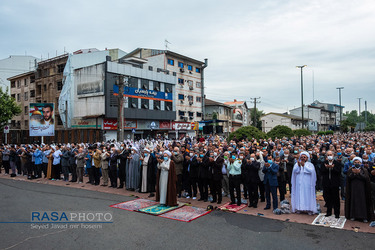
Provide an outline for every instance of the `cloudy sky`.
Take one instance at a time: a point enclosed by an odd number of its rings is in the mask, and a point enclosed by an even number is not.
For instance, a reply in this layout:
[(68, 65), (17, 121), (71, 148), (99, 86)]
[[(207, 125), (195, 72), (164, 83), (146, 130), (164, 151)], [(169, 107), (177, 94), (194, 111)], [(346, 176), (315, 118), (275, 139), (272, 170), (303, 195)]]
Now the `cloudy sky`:
[(362, 97), (362, 111), (366, 99), (368, 103), (368, 110), (375, 113), (375, 2), (371, 0), (334, 0), (330, 1), (316, 0), (245, 0), (241, 1), (201, 0), (177, 1), (135, 0), (93, 0), (89, 1), (77, 0), (0, 0), (0, 24), (1, 30), (0, 49), (0, 59), (11, 55), (26, 54), (45, 58), (60, 54), (64, 51), (72, 52), (81, 48), (119, 48), (127, 52), (139, 47), (164, 49), (164, 40), (168, 38), (170, 50), (201, 60), (208, 57), (209, 65), (206, 71), (206, 97), (218, 101), (245, 100), (250, 103), (250, 97), (261, 97), (258, 107), (266, 112), (284, 112), (300, 105), (300, 72), (296, 65), (308, 65), (304, 70), (304, 93), (305, 103), (311, 103), (315, 99), (323, 102), (338, 103), (338, 91), (336, 87), (343, 87), (342, 100), (346, 110), (358, 109), (358, 97)]

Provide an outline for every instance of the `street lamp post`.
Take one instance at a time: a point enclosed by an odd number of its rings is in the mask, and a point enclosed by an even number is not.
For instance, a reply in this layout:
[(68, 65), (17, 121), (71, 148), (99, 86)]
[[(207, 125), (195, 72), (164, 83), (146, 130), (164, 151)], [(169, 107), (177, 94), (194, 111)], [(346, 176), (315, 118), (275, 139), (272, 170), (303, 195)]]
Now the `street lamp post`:
[(301, 66), (296, 66), (296, 67), (301, 69), (301, 102), (302, 118), (302, 128), (304, 128), (304, 110), (303, 95), (303, 68), (307, 66), (308, 65), (303, 65)]
[(341, 90), (345, 88), (343, 87), (337, 87), (336, 89), (340, 90), (339, 91), (339, 98), (340, 112), (340, 126), (341, 128), (342, 117), (342, 113), (341, 98)]

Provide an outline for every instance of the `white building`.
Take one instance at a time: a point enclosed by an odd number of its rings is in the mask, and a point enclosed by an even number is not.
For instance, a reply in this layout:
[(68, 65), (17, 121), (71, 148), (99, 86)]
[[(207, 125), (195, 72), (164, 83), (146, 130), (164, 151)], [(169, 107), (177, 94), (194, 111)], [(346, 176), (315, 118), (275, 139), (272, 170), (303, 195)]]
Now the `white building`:
[(176, 107), (176, 122), (187, 123), (197, 122), (204, 119), (204, 68), (207, 67), (207, 59), (203, 62), (177, 53), (167, 50), (159, 50), (142, 48), (138, 48), (121, 58), (125, 60), (141, 58), (148, 61), (142, 66), (149, 70), (155, 70), (158, 72), (163, 72), (168, 75), (176, 76), (176, 89), (175, 93)]
[[(285, 114), (277, 113), (269, 113), (265, 115), (264, 115), (260, 118), (262, 123), (262, 131), (266, 133), (267, 133), (275, 127), (279, 125), (287, 126), (293, 130), (302, 128), (302, 118), (299, 116)], [(307, 119), (308, 118), (304, 119), (305, 123), (305, 129), (307, 124)]]
[(233, 111), (232, 116), (232, 128), (230, 132), (236, 131), (238, 129), (243, 126), (249, 126), (251, 122), (251, 119), (250, 110), (247, 105), (248, 104), (244, 101), (237, 101), (235, 98), (233, 102), (225, 102), (224, 104), (229, 106), (232, 107)]
[(6, 80), (9, 78), (17, 75), (35, 70), (38, 60), (36, 57), (30, 56), (11, 55), (7, 58), (3, 59), (0, 60), (0, 87), (4, 89), (8, 88), (8, 92), (10, 95), (10, 81)]

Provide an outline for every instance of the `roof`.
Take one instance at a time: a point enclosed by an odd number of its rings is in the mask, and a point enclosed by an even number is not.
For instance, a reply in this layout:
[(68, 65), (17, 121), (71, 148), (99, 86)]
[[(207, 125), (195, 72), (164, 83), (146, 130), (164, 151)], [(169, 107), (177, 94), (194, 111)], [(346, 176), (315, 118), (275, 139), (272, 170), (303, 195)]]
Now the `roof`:
[[(274, 115), (281, 116), (287, 118), (289, 118), (295, 120), (302, 120), (302, 117), (288, 114), (284, 114), (271, 112), (269, 113), (262, 116), (262, 117), (270, 115)], [(304, 118), (304, 120), (312, 120), (310, 119)]]
[(31, 71), (23, 73), (7, 78), (8, 81), (14, 80), (22, 77), (30, 75), (35, 74), (35, 71)]
[(205, 99), (205, 106), (221, 106), (229, 108), (233, 108), (232, 107), (223, 103), (217, 102), (209, 99)]
[(163, 54), (170, 55), (174, 57), (180, 58), (185, 60), (190, 61), (197, 64), (203, 65), (204, 63), (204, 62), (188, 57), (177, 53), (172, 51), (166, 50), (161, 50), (145, 48), (138, 48), (134, 50), (128, 53), (128, 54), (121, 58), (119, 59), (127, 58), (132, 56), (142, 50), (151, 50), (153, 55)]
[(245, 101), (239, 101), (235, 100), (232, 102), (226, 102), (223, 104), (230, 105), (237, 105), (235, 104), (240, 105), (241, 105), (245, 103)]

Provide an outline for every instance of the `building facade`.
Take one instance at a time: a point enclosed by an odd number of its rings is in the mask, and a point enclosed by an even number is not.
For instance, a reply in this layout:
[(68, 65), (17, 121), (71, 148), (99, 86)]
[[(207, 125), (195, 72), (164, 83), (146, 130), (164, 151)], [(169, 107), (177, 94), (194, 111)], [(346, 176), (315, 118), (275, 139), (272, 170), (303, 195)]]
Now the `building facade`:
[(238, 129), (243, 126), (249, 126), (251, 123), (251, 113), (245, 101), (237, 101), (235, 98), (233, 102), (225, 102), (224, 104), (229, 106), (232, 107), (232, 128), (230, 132), (236, 131)]
[[(155, 70), (158, 72), (162, 72), (165, 74), (174, 76), (176, 80), (175, 84), (176, 88), (174, 95), (176, 100), (175, 107), (176, 105), (176, 122), (183, 123), (191, 123), (200, 121), (204, 119), (204, 70), (207, 65), (207, 60), (204, 62), (173, 52), (168, 50), (161, 50), (138, 48), (125, 56), (124, 59), (129, 58), (140, 58), (147, 59), (147, 61), (144, 65), (145, 68)], [(190, 131), (181, 131), (185, 133)]]
[(226, 105), (223, 103), (217, 102), (209, 99), (205, 99), (205, 127), (208, 126), (210, 127), (209, 133), (214, 130), (213, 129), (213, 125), (210, 125), (210, 122), (213, 123), (213, 118), (214, 120), (215, 116), (218, 121), (215, 129), (217, 134), (221, 134), (227, 136), (229, 136), (230, 131), (232, 131), (232, 113), (233, 108), (230, 106)]
[[(262, 122), (262, 131), (266, 133), (267, 133), (275, 127), (279, 125), (287, 126), (293, 130), (302, 128), (302, 118), (299, 116), (290, 115), (286, 114), (274, 113), (268, 113), (260, 118)], [(306, 129), (308, 120), (304, 118), (304, 124)]]

